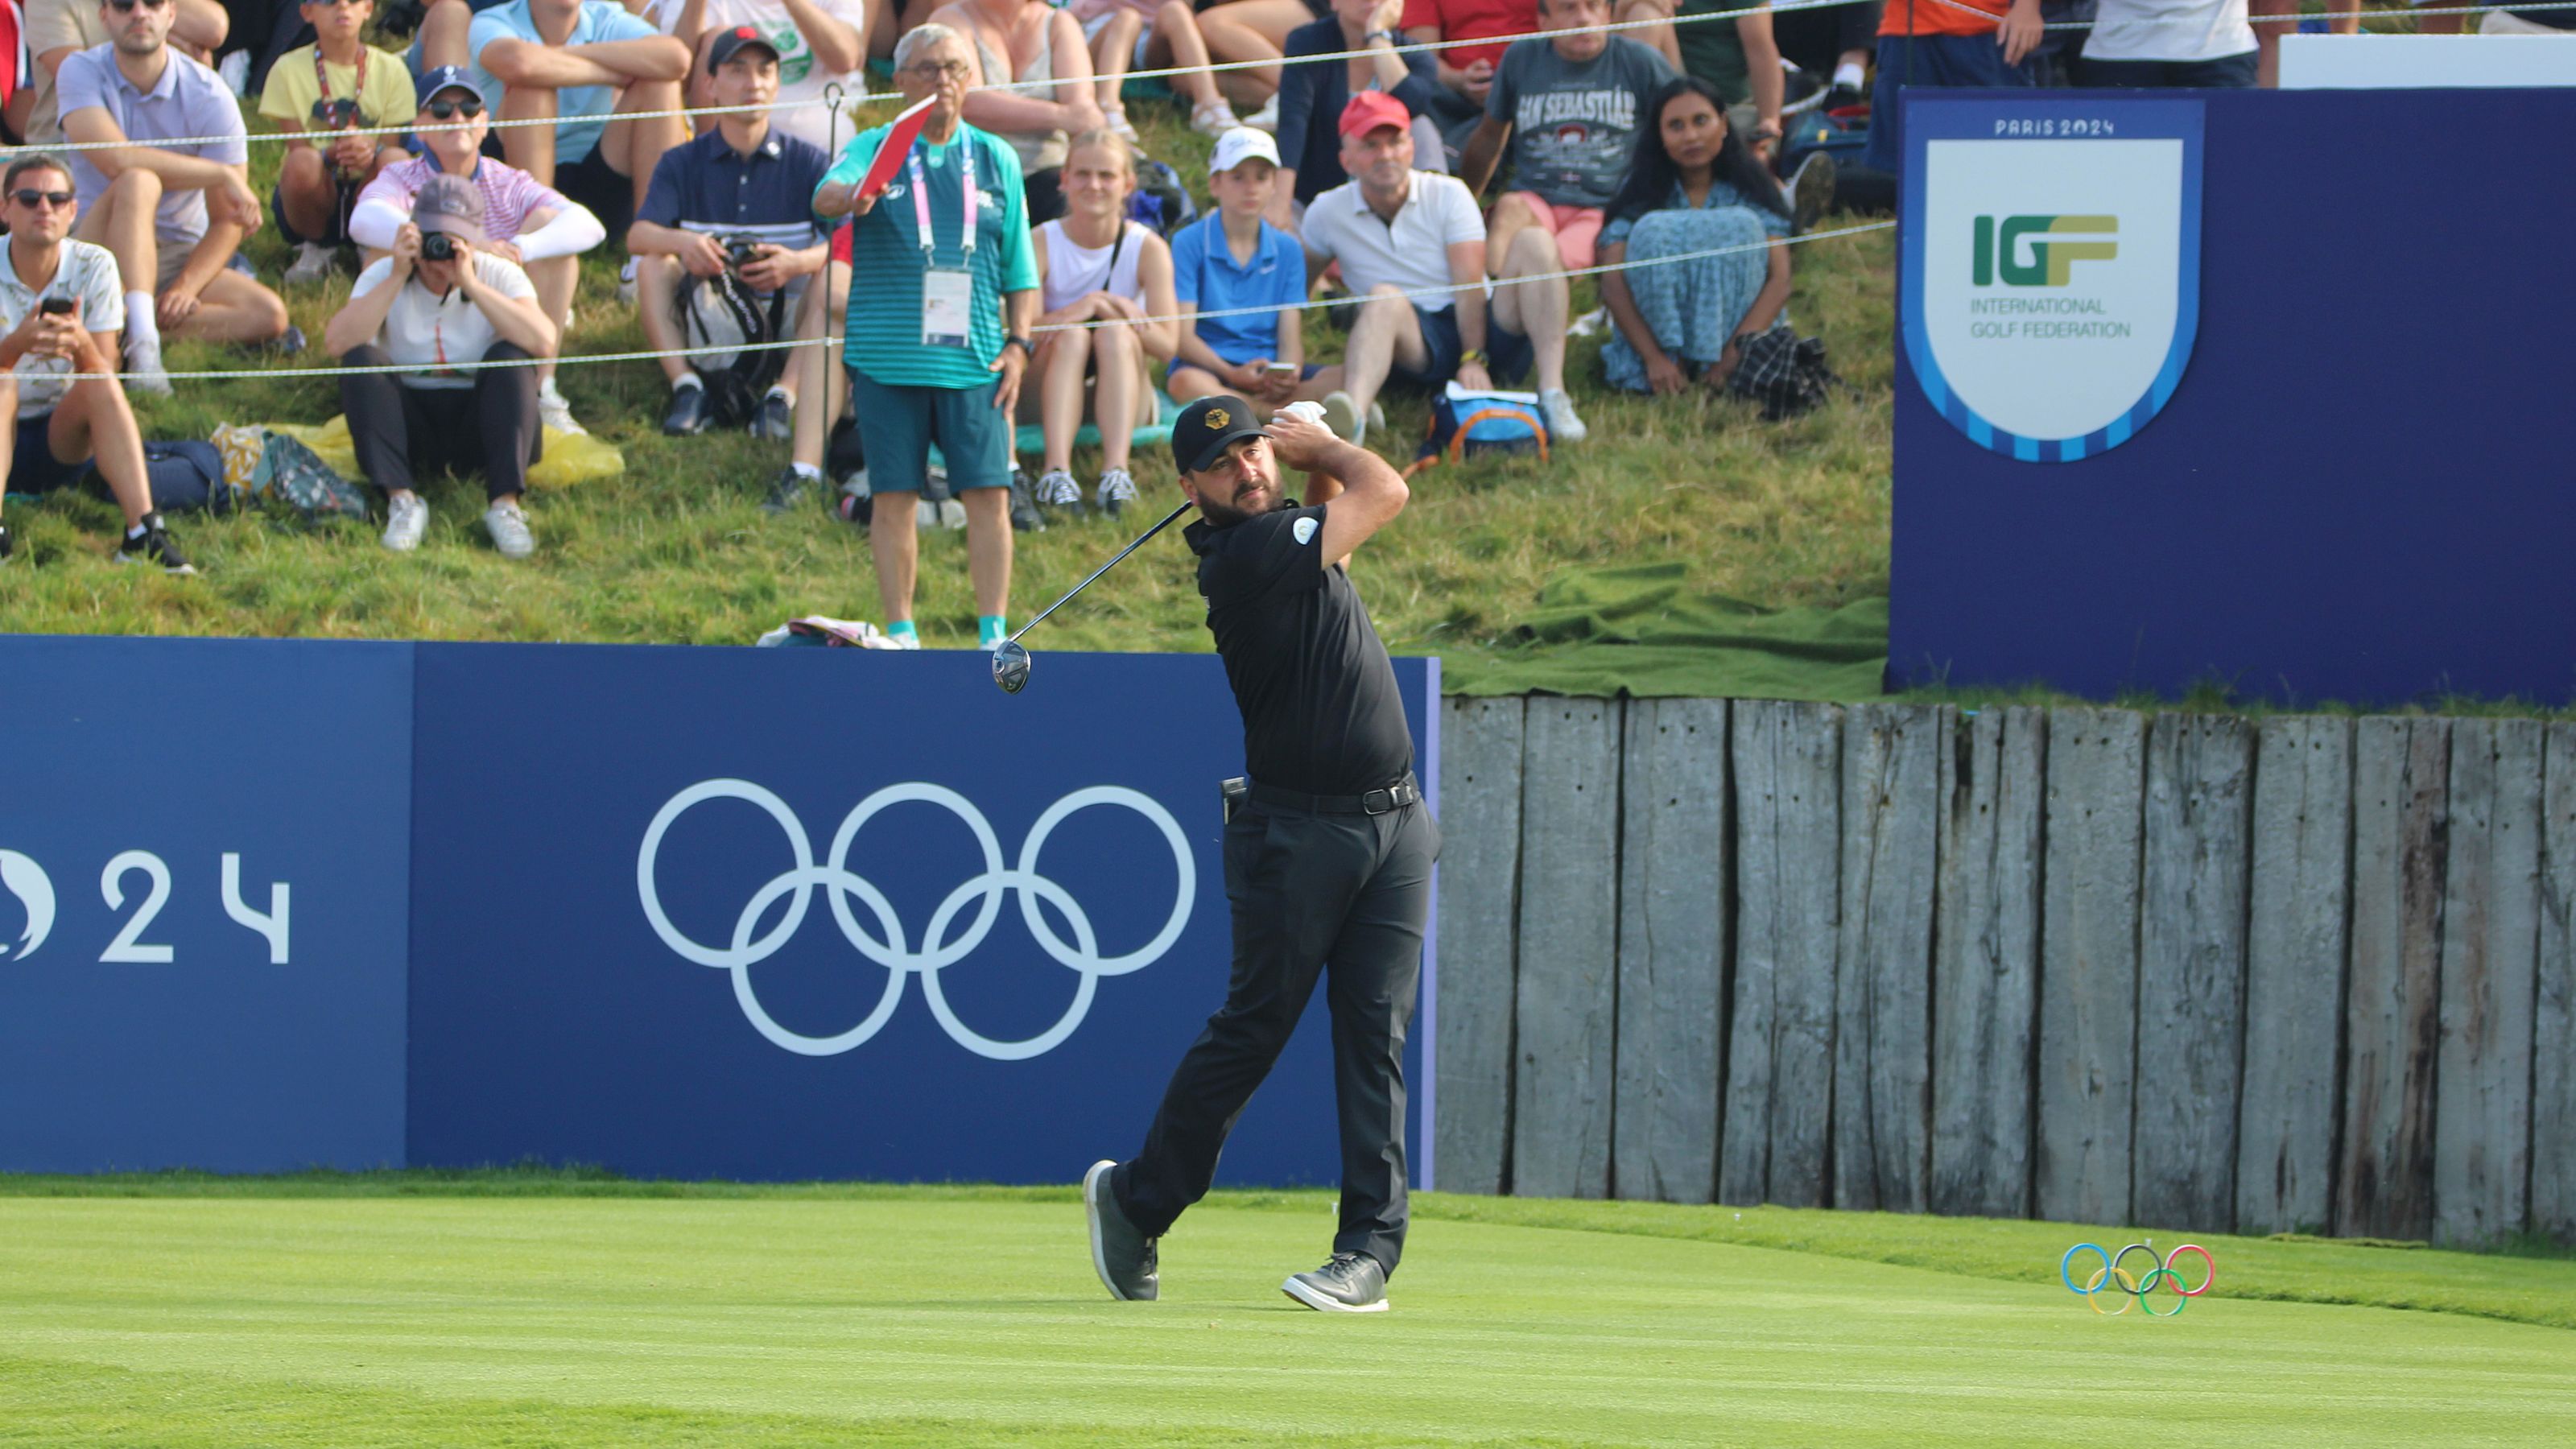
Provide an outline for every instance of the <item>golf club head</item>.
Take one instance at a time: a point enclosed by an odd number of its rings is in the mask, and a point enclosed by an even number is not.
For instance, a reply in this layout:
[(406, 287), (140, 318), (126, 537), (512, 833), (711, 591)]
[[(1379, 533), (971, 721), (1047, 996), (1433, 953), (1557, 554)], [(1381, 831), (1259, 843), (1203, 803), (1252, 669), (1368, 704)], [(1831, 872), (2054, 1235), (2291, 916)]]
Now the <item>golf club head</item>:
[(1031, 663), (1029, 651), (1015, 639), (1009, 639), (996, 646), (992, 653), (992, 670), (995, 683), (1006, 693), (1016, 694), (1023, 689), (1028, 679)]

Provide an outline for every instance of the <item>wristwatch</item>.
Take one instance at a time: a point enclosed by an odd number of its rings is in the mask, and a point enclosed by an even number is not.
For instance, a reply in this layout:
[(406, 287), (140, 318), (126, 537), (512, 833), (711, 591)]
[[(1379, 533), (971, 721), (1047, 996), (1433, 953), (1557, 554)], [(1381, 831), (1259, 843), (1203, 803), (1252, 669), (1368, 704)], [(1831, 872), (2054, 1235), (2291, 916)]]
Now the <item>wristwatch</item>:
[(1025, 357), (1033, 357), (1034, 353), (1033, 345), (1029, 339), (1015, 335), (1005, 337), (1003, 347), (1015, 346), (1019, 347)]
[(1463, 349), (1460, 358), (1461, 364), (1485, 365), (1487, 358), (1486, 351), (1481, 348)]

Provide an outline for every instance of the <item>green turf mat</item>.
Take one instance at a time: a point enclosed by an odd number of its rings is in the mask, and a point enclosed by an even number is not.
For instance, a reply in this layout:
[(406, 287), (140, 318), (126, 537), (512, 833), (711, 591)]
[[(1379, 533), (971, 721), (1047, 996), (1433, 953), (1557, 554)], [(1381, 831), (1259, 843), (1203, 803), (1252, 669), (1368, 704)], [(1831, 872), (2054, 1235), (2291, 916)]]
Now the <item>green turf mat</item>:
[(1443, 692), (1459, 695), (1552, 694), (1615, 697), (1724, 697), (1846, 701), (1880, 698), (1887, 651), (1887, 599), (1858, 599), (1836, 608), (1769, 609), (1716, 594), (1686, 592), (1686, 565), (1670, 561), (1572, 570), (1542, 586), (1535, 611), (1511, 632), (1522, 644), (1490, 653), (1453, 655), (1443, 661)]

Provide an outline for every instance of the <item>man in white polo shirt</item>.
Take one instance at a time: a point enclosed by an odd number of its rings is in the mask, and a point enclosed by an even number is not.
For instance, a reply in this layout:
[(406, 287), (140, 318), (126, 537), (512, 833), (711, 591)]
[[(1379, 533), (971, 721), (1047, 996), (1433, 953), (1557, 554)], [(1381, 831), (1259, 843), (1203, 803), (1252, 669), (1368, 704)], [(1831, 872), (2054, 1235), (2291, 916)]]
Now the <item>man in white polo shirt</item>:
[(1360, 302), (1345, 351), (1345, 388), (1324, 398), (1327, 425), (1346, 440), (1362, 443), (1375, 396), (1389, 380), (1434, 392), (1452, 379), (1472, 390), (1491, 389), (1496, 375), (1515, 379), (1530, 361), (1528, 339), (1490, 326), (1485, 296), (1486, 232), (1473, 195), (1454, 177), (1415, 170), (1411, 117), (1401, 102), (1383, 91), (1353, 94), (1339, 119), (1344, 169), (1353, 179), (1314, 198), (1301, 225), (1311, 279), (1338, 260), (1344, 285)]

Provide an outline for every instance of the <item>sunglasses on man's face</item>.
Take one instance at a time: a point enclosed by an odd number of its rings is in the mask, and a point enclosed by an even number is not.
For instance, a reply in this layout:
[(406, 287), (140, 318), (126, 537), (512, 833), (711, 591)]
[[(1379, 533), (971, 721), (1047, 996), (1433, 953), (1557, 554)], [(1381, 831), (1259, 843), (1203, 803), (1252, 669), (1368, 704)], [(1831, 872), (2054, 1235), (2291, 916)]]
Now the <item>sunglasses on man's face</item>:
[(108, 7), (121, 14), (130, 13), (138, 8), (156, 10), (164, 8), (174, 0), (107, 0)]
[(33, 210), (42, 204), (58, 208), (71, 206), (75, 199), (75, 193), (71, 191), (52, 191), (21, 187), (10, 194), (17, 203)]
[(454, 101), (436, 100), (426, 103), (425, 110), (435, 119), (444, 121), (460, 115), (469, 120), (481, 115), (485, 107), (481, 101), (468, 98)]

